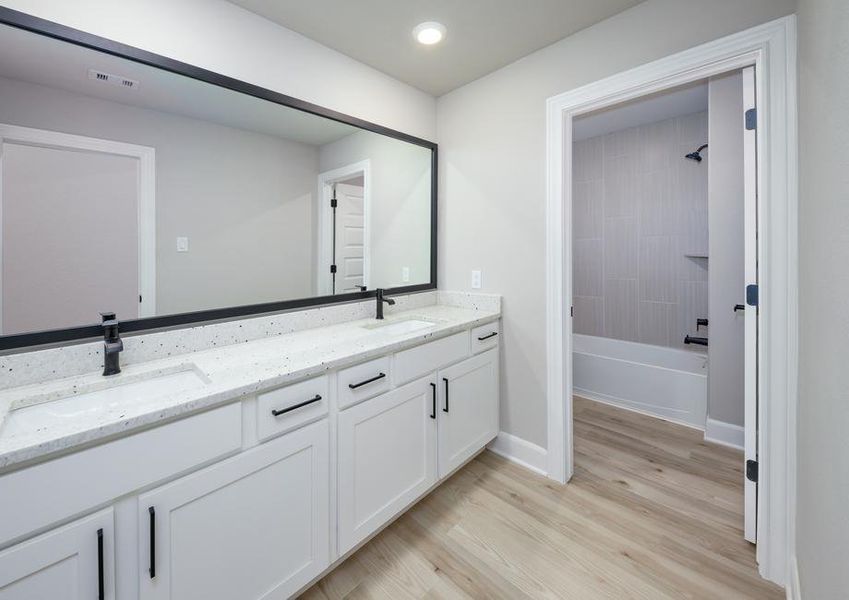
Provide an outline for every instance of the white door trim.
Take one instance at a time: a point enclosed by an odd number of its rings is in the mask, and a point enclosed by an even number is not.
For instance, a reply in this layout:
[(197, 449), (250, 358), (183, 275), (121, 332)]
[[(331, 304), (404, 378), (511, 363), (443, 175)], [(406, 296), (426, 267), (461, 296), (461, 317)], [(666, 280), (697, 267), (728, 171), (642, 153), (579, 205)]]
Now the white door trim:
[(371, 171), (370, 160), (367, 159), (328, 171), (320, 173), (318, 177), (318, 195), (320, 204), (317, 213), (317, 232), (316, 293), (320, 296), (332, 295), (332, 291), (328, 274), (332, 259), (331, 255), (329, 229), (332, 218), (330, 203), (332, 196), (332, 183), (345, 180), (362, 173), (364, 182), (363, 199), (364, 221), (363, 276), (363, 284), (368, 288), (370, 281), (370, 267), (371, 229), (370, 225), (371, 211)]
[(572, 120), (574, 116), (679, 85), (748, 66), (756, 65), (758, 106), (759, 266), (760, 287), (759, 340), (759, 381), (760, 397), (758, 535), (757, 555), (761, 576), (783, 585), (787, 579), (788, 551), (794, 547), (795, 493), (795, 419), (797, 396), (798, 312), (796, 38), (796, 16), (791, 15), (679, 53), (553, 97), (547, 100), (546, 306), (546, 331), (549, 477), (566, 483), (573, 473), (571, 371), (567, 364), (572, 352), (571, 295)]
[[(139, 251), (139, 290), (142, 300), (139, 304), (139, 317), (151, 317), (156, 315), (156, 244), (155, 203), (155, 148), (108, 140), (0, 123), (0, 183), (2, 179), (2, 145), (7, 142), (31, 146), (111, 154), (133, 158), (139, 161), (138, 197)], [(2, 331), (2, 323), (0, 319), (0, 331)]]

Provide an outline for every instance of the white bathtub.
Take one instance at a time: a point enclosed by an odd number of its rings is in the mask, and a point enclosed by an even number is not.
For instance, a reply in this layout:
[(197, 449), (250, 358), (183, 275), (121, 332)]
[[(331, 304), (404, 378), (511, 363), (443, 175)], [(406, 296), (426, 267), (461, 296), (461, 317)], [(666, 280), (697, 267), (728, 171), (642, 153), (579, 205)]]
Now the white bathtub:
[(704, 429), (706, 417), (708, 356), (699, 352), (576, 334), (573, 337), (573, 384), (574, 394)]

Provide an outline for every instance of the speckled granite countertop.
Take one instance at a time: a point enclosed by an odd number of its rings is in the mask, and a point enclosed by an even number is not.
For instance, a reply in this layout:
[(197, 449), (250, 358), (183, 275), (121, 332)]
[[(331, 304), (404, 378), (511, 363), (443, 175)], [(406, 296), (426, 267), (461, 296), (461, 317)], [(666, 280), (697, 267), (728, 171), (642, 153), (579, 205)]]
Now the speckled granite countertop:
[(0, 392), (0, 470), (6, 471), (15, 465), (130, 432), (238, 399), (243, 396), (411, 347), (498, 319), (500, 311), (436, 304), (396, 313), (386, 318), (386, 323), (414, 318), (435, 322), (435, 326), (415, 332), (394, 334), (362, 327), (374, 323), (374, 319), (364, 319), (164, 358), (127, 366), (109, 384), (126, 383), (147, 377), (153, 372), (168, 374), (196, 367), (208, 381), (202, 386), (140, 402), (123, 402), (91, 414), (82, 413), (62, 421), (61, 425), (3, 433), (3, 418), (9, 411), (35, 403), (50, 401), (71, 387), (90, 387), (105, 380), (98, 372), (7, 389)]

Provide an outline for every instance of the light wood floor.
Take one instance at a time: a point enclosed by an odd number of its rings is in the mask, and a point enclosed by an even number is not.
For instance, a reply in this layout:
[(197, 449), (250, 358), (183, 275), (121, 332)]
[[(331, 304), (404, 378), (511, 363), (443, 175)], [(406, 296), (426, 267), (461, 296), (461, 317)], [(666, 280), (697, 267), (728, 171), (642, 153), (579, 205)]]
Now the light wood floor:
[(485, 451), (303, 595), (308, 600), (439, 598), (571, 598), (582, 600), (601, 598), (701, 598), (715, 600), (737, 598), (784, 598), (782, 590), (757, 576), (753, 547), (742, 539), (742, 453), (704, 442), (699, 431), (577, 398), (575, 402), (575, 474), (569, 485), (561, 486)]

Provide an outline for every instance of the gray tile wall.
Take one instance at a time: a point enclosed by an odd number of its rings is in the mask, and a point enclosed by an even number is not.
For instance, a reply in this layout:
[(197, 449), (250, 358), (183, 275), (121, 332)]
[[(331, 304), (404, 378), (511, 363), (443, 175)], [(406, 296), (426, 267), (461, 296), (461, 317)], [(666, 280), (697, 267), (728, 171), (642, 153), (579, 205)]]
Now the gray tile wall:
[(708, 245), (708, 151), (702, 154), (705, 160), (699, 164), (683, 157), (708, 140), (708, 112), (701, 112), (574, 143), (573, 246), (574, 332), (673, 347), (682, 347), (685, 334), (695, 334), (696, 319), (708, 315), (708, 259), (688, 255), (706, 256)]

